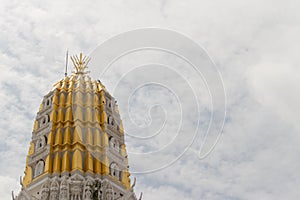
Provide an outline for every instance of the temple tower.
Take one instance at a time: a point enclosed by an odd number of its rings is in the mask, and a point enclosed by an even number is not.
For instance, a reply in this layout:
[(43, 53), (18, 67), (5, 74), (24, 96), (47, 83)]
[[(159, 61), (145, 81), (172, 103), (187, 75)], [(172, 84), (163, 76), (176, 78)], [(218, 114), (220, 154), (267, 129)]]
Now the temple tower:
[(127, 154), (124, 139), (124, 132), (117, 104), (115, 100), (109, 93), (101, 82), (91, 78), (86, 70), (89, 58), (83, 57), (81, 53), (79, 57), (75, 56), (71, 57), (75, 70), (71, 76), (67, 76), (55, 84), (53, 89), (48, 94), (44, 96), (35, 120), (30, 146), (26, 160), (25, 176), (21, 182), (22, 189), (18, 196), (13, 195), (13, 199), (18, 200), (95, 200), (137, 200), (133, 190), (136, 181), (131, 185)]

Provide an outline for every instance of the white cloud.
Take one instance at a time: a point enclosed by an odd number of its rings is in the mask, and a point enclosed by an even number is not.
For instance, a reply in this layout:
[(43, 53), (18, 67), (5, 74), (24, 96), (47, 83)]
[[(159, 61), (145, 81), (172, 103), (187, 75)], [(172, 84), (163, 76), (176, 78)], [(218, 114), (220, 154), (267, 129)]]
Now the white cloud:
[[(4, 199), (11, 199), (12, 197), (12, 193), (10, 192), (19, 188), (17, 187), (16, 186), (18, 182), (16, 179), (9, 176), (0, 176), (0, 185), (1, 189), (0, 190), (1, 198)], [(14, 193), (15, 195), (17, 194), (15, 193)]]
[(299, 68), (298, 68), (287, 63), (259, 63), (261, 64), (252, 67), (249, 76), (249, 85), (250, 83), (252, 93), (259, 103), (268, 108), (280, 117), (285, 121), (289, 123), (298, 129), (298, 115), (300, 112), (300, 94), (296, 91), (300, 91), (300, 77)]
[[(18, 188), (18, 178), (23, 172), (33, 124), (33, 120), (43, 95), (47, 93), (55, 82), (63, 77), (65, 51), (68, 47), (71, 54), (81, 52), (90, 52), (100, 43), (118, 33), (140, 27), (147, 27), (151, 26), (174, 29), (192, 37), (195, 41), (204, 45), (219, 67), (225, 83), (228, 103), (228, 115), (222, 137), (216, 148), (210, 156), (203, 160), (198, 160), (196, 153), (199, 149), (204, 135), (199, 136), (188, 153), (170, 167), (155, 173), (138, 175), (137, 191), (143, 191), (145, 200), (158, 199), (297, 199), (300, 195), (298, 191), (299, 181), (299, 125), (298, 121), (299, 107), (299, 39), (300, 29), (299, 24), (298, 3), (294, 1), (194, 1), (123, 1), (119, 0), (114, 2), (94, 1), (85, 2), (77, 1), (30, 1), (24, 2), (10, 1), (2, 2), (0, 9), (0, 113), (0, 135), (2, 139), (0, 143), (0, 196), (6, 199), (11, 197), (10, 191)], [(157, 156), (157, 160), (165, 160), (175, 157), (177, 152), (172, 149)], [(151, 163), (144, 163), (129, 154), (129, 165), (141, 167)], [(127, 146), (135, 150), (140, 149), (138, 141), (130, 140)], [(114, 74), (117, 78), (124, 71), (120, 70)], [(110, 84), (109, 78), (101, 81)], [(149, 103), (139, 96), (138, 100)], [(118, 97), (121, 106), (122, 97)], [(176, 118), (170, 117), (170, 123)], [(145, 113), (137, 112), (137, 116)], [(187, 132), (194, 128), (188, 127)], [(184, 85), (177, 86), (186, 89)], [(127, 112), (120, 115), (126, 116)]]

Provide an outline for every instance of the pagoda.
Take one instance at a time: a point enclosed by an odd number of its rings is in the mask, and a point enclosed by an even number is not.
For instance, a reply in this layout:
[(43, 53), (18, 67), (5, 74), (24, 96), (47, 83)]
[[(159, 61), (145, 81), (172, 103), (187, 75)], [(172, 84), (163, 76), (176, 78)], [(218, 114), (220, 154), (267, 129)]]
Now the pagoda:
[(137, 200), (134, 190), (135, 180), (131, 184), (126, 147), (124, 139), (124, 131), (117, 104), (115, 100), (99, 80), (95, 80), (89, 76), (86, 70), (90, 59), (81, 55), (71, 57), (75, 70), (71, 76), (66, 76), (55, 84), (53, 89), (49, 93), (44, 96), (35, 120), (29, 150), (26, 159), (25, 176), (20, 180), (22, 188), (18, 196), (12, 195), (14, 200), (133, 200)]

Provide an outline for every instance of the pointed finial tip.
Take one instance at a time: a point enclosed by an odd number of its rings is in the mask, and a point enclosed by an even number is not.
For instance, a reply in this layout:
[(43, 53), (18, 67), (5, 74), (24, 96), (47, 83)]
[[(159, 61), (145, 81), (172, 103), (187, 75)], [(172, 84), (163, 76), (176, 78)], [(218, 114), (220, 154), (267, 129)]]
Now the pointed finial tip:
[(78, 56), (74, 55), (75, 56), (71, 56), (71, 60), (73, 63), (75, 70), (76, 71), (72, 73), (79, 74), (85, 74), (89, 73), (89, 71), (85, 71), (86, 67), (87, 68), (89, 67), (87, 66), (90, 60), (90, 58), (86, 56), (83, 57), (83, 55), (81, 52), (78, 59)]

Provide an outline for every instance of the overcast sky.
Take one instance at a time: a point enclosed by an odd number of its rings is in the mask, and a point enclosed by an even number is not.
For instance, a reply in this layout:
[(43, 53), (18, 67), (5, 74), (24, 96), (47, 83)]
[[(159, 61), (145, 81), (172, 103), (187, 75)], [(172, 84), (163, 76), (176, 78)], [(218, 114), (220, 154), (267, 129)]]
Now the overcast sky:
[[(29, 1), (23, 2), (1, 0), (0, 15), (0, 158), (0, 199), (11, 199), (11, 189), (18, 193), (20, 188), (18, 179), (23, 173), (34, 120), (43, 96), (51, 90), (54, 83), (63, 78), (66, 48), (72, 54), (82, 53), (96, 55), (94, 50), (102, 43), (114, 36), (130, 30), (148, 27), (157, 27), (182, 33), (204, 48), (200, 56), (204, 60), (210, 58), (203, 52), (207, 52), (215, 64), (208, 65), (218, 69), (224, 83), (226, 98), (216, 93), (213, 99), (217, 106), (211, 109), (209, 94), (202, 79), (196, 77), (187, 63), (164, 52), (150, 51), (132, 53), (112, 66), (106, 76), (101, 76), (98, 66), (90, 66), (91, 76), (102, 81), (117, 99), (127, 133), (126, 137), (130, 168), (133, 173), (131, 177), (137, 177), (136, 193), (144, 192), (144, 200), (164, 199), (207, 200), (237, 200), (260, 199), (266, 200), (285, 199), (299, 199), (300, 195), (300, 134), (299, 116), (300, 112), (300, 39), (300, 3), (296, 1), (255, 0), (241, 1), (154, 0), (110, 1)], [(222, 116), (222, 107), (218, 106), (218, 102), (222, 104), (225, 100), (227, 113), (222, 134), (215, 148), (204, 159), (199, 159), (199, 150), (205, 138), (205, 131), (208, 127), (211, 113)], [(216, 139), (218, 131), (207, 136), (210, 147)], [(130, 68), (156, 62), (145, 68), (140, 67), (131, 73), (126, 73)], [(152, 84), (139, 88), (143, 81), (159, 82), (164, 81), (160, 84)], [(218, 89), (218, 80), (209, 82), (208, 87)], [(169, 68), (181, 70), (177, 73)], [(115, 83), (122, 77), (119, 85)], [(186, 84), (187, 79), (191, 85)]]

